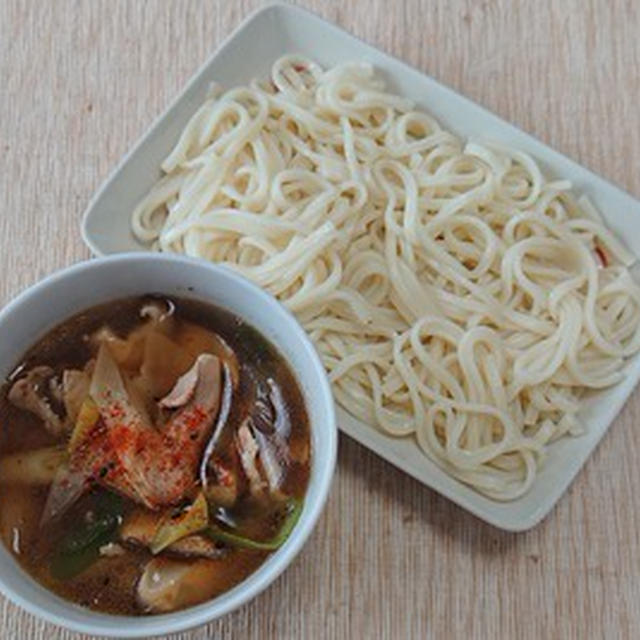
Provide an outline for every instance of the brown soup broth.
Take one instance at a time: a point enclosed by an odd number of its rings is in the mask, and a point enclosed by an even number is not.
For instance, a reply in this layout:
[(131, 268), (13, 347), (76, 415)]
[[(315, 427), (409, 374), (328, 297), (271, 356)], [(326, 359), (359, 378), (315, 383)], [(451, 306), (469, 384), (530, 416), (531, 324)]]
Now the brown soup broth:
[[(8, 484), (0, 482), (0, 534), (4, 543), (25, 570), (39, 582), (60, 596), (79, 605), (114, 614), (141, 615), (153, 612), (138, 601), (136, 590), (141, 572), (153, 556), (146, 546), (115, 540), (124, 551), (121, 555), (97, 558), (88, 568), (68, 579), (58, 579), (51, 574), (50, 560), (61, 540), (90, 516), (92, 502), (107, 490), (98, 484), (79, 498), (59, 520), (42, 525), (40, 521), (50, 486), (27, 483)], [(171, 298), (175, 331), (185, 323), (191, 323), (220, 335), (235, 354), (239, 367), (238, 385), (233, 392), (230, 413), (214, 451), (220, 460), (237, 459), (234, 434), (255, 403), (257, 386), (269, 380), (279, 391), (290, 427), (286, 440), (290, 453), (280, 486), (281, 494), (300, 500), (304, 497), (310, 473), (310, 433), (308, 417), (300, 387), (285, 360), (270, 343), (249, 325), (228, 311), (191, 299)], [(141, 325), (140, 308), (151, 300), (166, 303), (165, 299), (148, 296), (124, 299), (97, 306), (76, 315), (51, 330), (30, 349), (0, 390), (0, 459), (8, 454), (51, 446), (65, 441), (70, 436), (56, 438), (46, 431), (39, 417), (12, 404), (7, 396), (13, 382), (34, 366), (49, 365), (59, 377), (65, 369), (82, 369), (89, 359), (96, 357), (96, 346), (87, 338), (105, 326), (122, 338)], [(268, 500), (259, 501), (247, 491), (245, 479), (242, 492), (233, 506), (221, 510), (238, 525), (238, 534), (260, 541), (274, 539), (282, 523), (281, 506)], [(234, 586), (256, 570), (272, 552), (240, 547), (217, 541), (215, 545), (225, 553), (215, 560), (181, 558), (182, 562), (216, 563), (218, 570), (205, 599), (214, 597)], [(123, 497), (123, 515), (141, 507), (128, 497)], [(197, 604), (196, 600), (181, 604), (177, 608)], [(212, 518), (216, 507), (209, 503), (209, 513)], [(160, 555), (175, 556), (163, 550)]]

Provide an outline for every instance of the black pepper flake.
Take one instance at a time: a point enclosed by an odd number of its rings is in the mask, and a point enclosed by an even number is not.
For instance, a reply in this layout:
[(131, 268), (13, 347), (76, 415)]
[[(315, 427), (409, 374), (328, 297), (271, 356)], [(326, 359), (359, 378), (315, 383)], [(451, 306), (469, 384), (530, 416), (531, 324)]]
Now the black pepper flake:
[(190, 500), (188, 498), (184, 498), (172, 511), (170, 517), (171, 519), (175, 519), (181, 516), (183, 513), (191, 504)]

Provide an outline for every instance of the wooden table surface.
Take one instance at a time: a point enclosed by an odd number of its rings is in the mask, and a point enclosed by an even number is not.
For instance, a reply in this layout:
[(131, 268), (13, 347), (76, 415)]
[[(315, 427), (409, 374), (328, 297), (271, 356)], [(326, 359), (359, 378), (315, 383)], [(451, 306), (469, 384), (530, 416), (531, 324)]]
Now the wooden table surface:
[[(532, 532), (510, 535), (486, 525), (341, 435), (337, 474), (325, 513), (302, 553), (274, 585), (248, 605), (212, 624), (171, 638), (182, 640), (292, 638), (451, 638), (630, 639), (640, 637), (640, 393), (635, 393), (597, 450), (552, 514)], [(0, 305), (49, 272), (90, 256), (79, 235), (80, 216), (90, 197), (122, 156), (232, 28), (261, 2), (257, 0), (150, 1), (121, 0), (0, 0)], [(640, 197), (640, 3), (636, 0), (436, 0), (396, 2), (389, 0), (310, 0), (301, 3), (374, 45), (402, 59), (480, 103), (632, 193)], [(8, 640), (82, 637), (39, 621), (1, 598), (0, 637)]]

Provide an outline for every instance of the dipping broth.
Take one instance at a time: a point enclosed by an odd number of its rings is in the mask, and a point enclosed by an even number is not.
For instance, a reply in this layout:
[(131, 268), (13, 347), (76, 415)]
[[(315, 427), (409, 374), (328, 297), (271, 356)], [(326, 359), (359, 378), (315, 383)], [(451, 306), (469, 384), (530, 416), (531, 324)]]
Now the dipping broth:
[(308, 417), (299, 385), (281, 355), (258, 332), (231, 313), (198, 301), (147, 297), (118, 300), (89, 309), (56, 327), (27, 352), (0, 391), (0, 533), (5, 545), (36, 580), (65, 599), (93, 609), (114, 614), (140, 615), (173, 611), (203, 602), (228, 590), (252, 573), (286, 540), (300, 513), (310, 471), (310, 434)]

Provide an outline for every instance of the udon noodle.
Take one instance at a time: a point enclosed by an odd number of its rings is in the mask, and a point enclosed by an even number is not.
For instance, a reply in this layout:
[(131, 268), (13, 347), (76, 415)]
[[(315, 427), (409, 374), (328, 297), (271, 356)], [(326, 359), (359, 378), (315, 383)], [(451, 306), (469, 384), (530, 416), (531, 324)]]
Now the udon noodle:
[(583, 392), (615, 385), (623, 376), (625, 359), (640, 348), (640, 291), (627, 270), (635, 259), (604, 225), (591, 203), (572, 194), (568, 181), (546, 179), (532, 157), (513, 149), (461, 140), (406, 99), (389, 93), (368, 63), (346, 63), (327, 70), (297, 55), (276, 60), (269, 80), (221, 92), (216, 88), (192, 118), (162, 166), (164, 175), (132, 213), (134, 236), (158, 250), (182, 253), (229, 265), (274, 294), (299, 317), (325, 362), (338, 402), (356, 417), (393, 436), (413, 436), (426, 455), (455, 477), (493, 499), (512, 500), (529, 490), (549, 443), (582, 430), (578, 413)]

